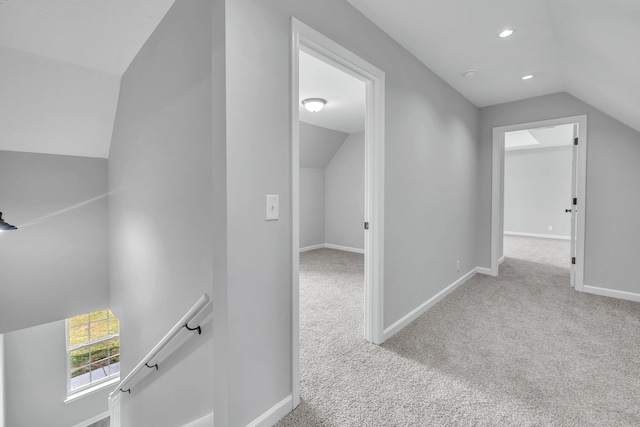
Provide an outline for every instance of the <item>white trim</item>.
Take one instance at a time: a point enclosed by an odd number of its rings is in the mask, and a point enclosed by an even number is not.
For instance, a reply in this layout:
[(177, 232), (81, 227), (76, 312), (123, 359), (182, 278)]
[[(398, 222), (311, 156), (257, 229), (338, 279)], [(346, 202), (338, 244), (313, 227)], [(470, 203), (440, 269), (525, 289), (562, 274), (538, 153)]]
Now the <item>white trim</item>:
[(505, 256), (502, 256), (499, 260), (498, 264), (501, 265), (505, 260)]
[(357, 248), (338, 245), (326, 243), (324, 248), (339, 250), (343, 251), (356, 253), (361, 254), (365, 254), (365, 250)]
[(361, 254), (365, 254), (365, 250), (363, 249), (352, 247), (338, 245), (326, 243), (322, 243), (324, 244), (320, 244), (304, 247), (299, 249), (299, 253), (325, 248), (332, 249)]
[(200, 426), (205, 427), (210, 427), (214, 425), (214, 414), (212, 413), (184, 425), (183, 427), (196, 427)]
[(95, 416), (91, 418), (77, 424), (72, 427), (86, 427), (91, 425), (92, 424), (102, 420), (110, 416), (110, 413), (111, 412), (107, 411)]
[(314, 250), (321, 249), (326, 247), (326, 244), (324, 243), (320, 244), (318, 244), (310, 246), (300, 248), (299, 251), (300, 253)]
[(490, 269), (489, 268), (477, 267), (476, 270), (477, 273), (480, 274), (492, 276), (496, 276), (497, 275), (492, 273), (494, 272)]
[(97, 383), (93, 383), (92, 387), (84, 388), (77, 392), (74, 392), (67, 397), (63, 402), (64, 404), (68, 404), (85, 397), (96, 393), (115, 384), (117, 384), (120, 380), (120, 374), (107, 380)]
[(292, 395), (286, 396), (286, 398), (279, 402), (271, 408), (247, 425), (247, 427), (269, 427), (275, 424), (286, 415), (293, 410), (292, 401)]
[(476, 267), (466, 274), (425, 302), (397, 321), (384, 331), (385, 339), (386, 340), (390, 338), (425, 312), (461, 285), (471, 279), (478, 272)]
[(584, 284), (584, 263), (586, 219), (586, 170), (587, 164), (586, 160), (587, 152), (587, 115), (574, 116), (505, 126), (494, 127), (492, 137), (492, 187), (491, 234), (491, 275), (498, 276), (498, 262), (503, 231), (501, 226), (504, 207), (502, 197), (503, 191), (504, 147), (505, 132), (549, 126), (578, 123), (579, 127), (579, 149), (577, 169), (578, 204), (576, 212), (579, 212), (576, 236), (576, 263), (575, 268), (576, 274), (575, 289), (582, 292)]
[(542, 234), (534, 233), (516, 232), (504, 231), (505, 236), (506, 235), (521, 236), (527, 237), (544, 238), (548, 239), (567, 240), (571, 240), (571, 236), (558, 235)]
[(615, 298), (638, 302), (640, 302), (640, 294), (617, 290), (586, 285), (583, 286), (583, 292), (597, 295)]
[(365, 215), (363, 219), (371, 225), (365, 236), (365, 269), (364, 276), (365, 300), (364, 304), (365, 324), (364, 339), (379, 345), (384, 341), (384, 191), (385, 139), (385, 73), (312, 28), (293, 17), (291, 17), (291, 88), (291, 150), (290, 169), (291, 185), (290, 189), (291, 235), (291, 273), (292, 293), (291, 312), (292, 324), (291, 328), (292, 338), (292, 405), (294, 409), (300, 402), (299, 347), (299, 113), (298, 109), (299, 95), (299, 51), (303, 51), (365, 82), (366, 94), (365, 137)]

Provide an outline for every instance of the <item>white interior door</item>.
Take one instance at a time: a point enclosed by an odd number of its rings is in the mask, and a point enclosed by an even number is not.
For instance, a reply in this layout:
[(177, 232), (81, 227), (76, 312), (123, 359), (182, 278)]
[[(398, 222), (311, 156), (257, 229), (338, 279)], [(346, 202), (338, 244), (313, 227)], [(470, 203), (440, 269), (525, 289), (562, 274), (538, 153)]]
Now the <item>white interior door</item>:
[(572, 171), (571, 175), (572, 177), (571, 194), (570, 207), (569, 211), (571, 212), (571, 229), (570, 252), (570, 285), (575, 288), (576, 264), (575, 266), (576, 254), (577, 214), (577, 178), (578, 146), (576, 143), (578, 136), (578, 124), (573, 124), (573, 137), (574, 137), (572, 149)]

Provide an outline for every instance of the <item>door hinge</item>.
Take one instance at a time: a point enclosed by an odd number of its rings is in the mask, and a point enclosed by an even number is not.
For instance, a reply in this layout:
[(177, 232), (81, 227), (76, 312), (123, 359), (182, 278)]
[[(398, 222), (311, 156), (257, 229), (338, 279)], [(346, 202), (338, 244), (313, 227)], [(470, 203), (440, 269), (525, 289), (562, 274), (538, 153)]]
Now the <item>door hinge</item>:
[(364, 222), (364, 229), (367, 230), (369, 229), (369, 222)]
[(576, 145), (577, 147), (579, 140), (579, 138), (577, 137), (575, 138), (574, 139), (574, 145)]
[(573, 198), (573, 205), (576, 205), (577, 207), (577, 198)]
[(572, 257), (571, 262), (574, 266), (576, 263), (576, 258), (574, 257)]

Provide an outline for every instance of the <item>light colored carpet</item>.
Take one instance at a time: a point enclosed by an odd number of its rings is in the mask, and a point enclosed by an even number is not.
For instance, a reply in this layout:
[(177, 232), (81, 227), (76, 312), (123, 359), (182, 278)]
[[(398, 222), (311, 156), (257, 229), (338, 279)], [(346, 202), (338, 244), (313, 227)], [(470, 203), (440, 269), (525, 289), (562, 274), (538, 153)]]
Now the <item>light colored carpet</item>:
[(501, 267), (501, 277), (476, 276), (381, 346), (370, 345), (362, 340), (363, 256), (329, 249), (301, 253), (301, 405), (277, 425), (283, 426), (640, 426), (640, 304), (579, 293), (568, 286), (567, 269), (509, 257)]

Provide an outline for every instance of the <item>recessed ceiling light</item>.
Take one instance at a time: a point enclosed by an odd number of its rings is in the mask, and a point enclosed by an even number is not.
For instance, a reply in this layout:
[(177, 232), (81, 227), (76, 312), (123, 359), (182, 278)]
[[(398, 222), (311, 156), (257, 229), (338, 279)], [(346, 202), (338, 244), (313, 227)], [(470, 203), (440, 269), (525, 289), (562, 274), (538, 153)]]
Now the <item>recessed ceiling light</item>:
[(327, 101), (323, 99), (317, 98), (310, 98), (302, 101), (302, 103), (307, 110), (311, 112), (318, 112), (323, 109)]
[(528, 80), (533, 78), (535, 76), (531, 74), (528, 75), (526, 75), (521, 78), (523, 80)]
[(515, 30), (513, 29), (506, 29), (499, 33), (499, 37), (502, 38), (506, 38), (512, 35), (514, 35), (513, 34)]
[(474, 77), (477, 73), (477, 70), (470, 69), (472, 70), (468, 70), (463, 73), (463, 77), (468, 78)]

